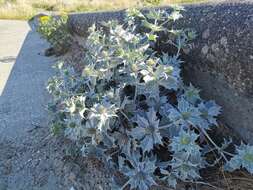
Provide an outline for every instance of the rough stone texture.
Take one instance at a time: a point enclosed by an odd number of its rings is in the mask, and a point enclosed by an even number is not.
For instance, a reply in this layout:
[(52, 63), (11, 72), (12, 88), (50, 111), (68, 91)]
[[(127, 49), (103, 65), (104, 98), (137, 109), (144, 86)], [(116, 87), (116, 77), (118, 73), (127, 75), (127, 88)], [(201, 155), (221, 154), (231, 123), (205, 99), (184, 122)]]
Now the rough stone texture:
[(214, 99), (223, 107), (222, 119), (229, 126), (233, 128), (248, 142), (253, 143), (252, 137), (253, 133), (253, 60), (253, 2), (251, 3), (230, 4), (228, 3), (215, 5), (193, 6), (188, 8), (184, 15), (186, 19), (181, 22), (180, 26), (195, 28), (198, 33), (198, 38), (194, 41), (192, 50), (184, 57), (187, 62), (185, 69), (185, 77), (202, 89), (202, 93), (205, 98)]
[[(213, 1), (209, 3), (190, 5), (185, 6), (186, 10), (183, 14), (184, 18), (177, 23), (175, 27), (194, 28), (197, 32), (198, 36), (192, 45), (191, 49), (185, 52), (184, 56), (186, 63), (184, 69), (184, 77), (194, 84), (202, 89), (202, 94), (204, 98), (216, 100), (223, 108), (223, 112), (221, 118), (227, 125), (231, 127), (247, 141), (253, 144), (253, 124), (253, 46), (253, 4), (252, 0), (231, 0), (227, 1)], [(88, 13), (70, 15), (69, 26), (73, 33), (83, 36), (87, 35), (87, 28), (94, 22), (98, 23), (102, 21), (113, 19), (123, 20), (124, 15), (124, 11), (116, 12)], [(168, 51), (170, 47), (165, 47), (159, 46), (158, 48), (164, 51)]]

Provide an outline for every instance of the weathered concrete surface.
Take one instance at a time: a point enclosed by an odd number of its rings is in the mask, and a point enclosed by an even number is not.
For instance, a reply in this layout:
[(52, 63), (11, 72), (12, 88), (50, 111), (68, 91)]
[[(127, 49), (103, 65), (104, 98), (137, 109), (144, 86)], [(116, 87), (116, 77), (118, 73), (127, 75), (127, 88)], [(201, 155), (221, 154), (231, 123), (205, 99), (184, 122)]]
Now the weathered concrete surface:
[(202, 94), (205, 98), (214, 99), (223, 107), (222, 119), (248, 142), (253, 143), (253, 73), (253, 2), (249, 3), (231, 4), (220, 4), (216, 6), (209, 6), (189, 7), (184, 16), (190, 20), (184, 20), (179, 24), (182, 26), (195, 28), (198, 33), (198, 38), (194, 41), (192, 50), (184, 57), (187, 62), (185, 69), (185, 77), (202, 89)]
[(57, 180), (50, 167), (51, 161), (45, 158), (46, 154), (41, 154), (42, 148), (35, 149), (38, 145), (41, 146), (47, 134), (39, 132), (38, 128), (44, 128), (48, 132), (47, 123), (48, 114), (45, 108), (48, 101), (48, 96), (45, 88), (45, 84), (52, 72), (51, 66), (53, 60), (38, 54), (48, 45), (39, 38), (38, 34), (30, 30), (28, 24), (22, 21), (14, 21), (0, 20), (0, 88), (2, 92), (0, 94), (0, 190), (46, 190), (50, 189), (54, 190), (59, 189), (56, 184)]
[[(2, 46), (0, 49), (0, 96), (2, 92), (9, 76), (16, 59), (16, 57), (25, 39), (26, 34), (29, 29), (28, 25), (24, 25), (24, 22), (20, 21), (16, 21), (15, 24), (12, 22), (6, 20), (0, 22), (0, 32), (1, 40), (0, 42)], [(21, 35), (16, 35), (18, 33)]]
[[(253, 110), (253, 17), (253, 0), (230, 0), (228, 1), (217, 1), (203, 4), (187, 5), (186, 10), (183, 14), (184, 18), (179, 21), (174, 27), (192, 28), (196, 30), (198, 35), (197, 39), (193, 42), (193, 48), (187, 51), (184, 56), (186, 61), (184, 72), (184, 76), (191, 82), (202, 89), (202, 95), (208, 99), (214, 99), (223, 107), (222, 120), (240, 134), (247, 141), (253, 143)], [(87, 35), (87, 28), (94, 22), (98, 23), (105, 20), (116, 19), (122, 22), (124, 15), (124, 11), (108, 12), (96, 13), (76, 14), (70, 15), (69, 24), (70, 30), (75, 34), (83, 36)], [(167, 51), (171, 48), (164, 46), (158, 44), (158, 48), (164, 51)]]
[[(0, 79), (5, 79), (5, 83), (1, 80), (2, 93), (0, 97), (0, 116), (1, 124), (6, 123), (0, 127), (0, 140), (4, 134), (6, 138), (17, 141), (23, 138), (27, 130), (33, 128), (32, 123), (44, 122), (40, 125), (44, 125), (47, 117), (45, 107), (48, 101), (48, 95), (45, 89), (45, 83), (52, 74), (52, 70), (51, 66), (53, 61), (39, 54), (48, 44), (42, 41), (36, 33), (31, 31), (27, 23), (20, 21), (8, 21), (0, 21), (0, 42), (1, 46), (0, 51), (0, 75), (5, 77)], [(10, 69), (4, 69), (5, 67)]]

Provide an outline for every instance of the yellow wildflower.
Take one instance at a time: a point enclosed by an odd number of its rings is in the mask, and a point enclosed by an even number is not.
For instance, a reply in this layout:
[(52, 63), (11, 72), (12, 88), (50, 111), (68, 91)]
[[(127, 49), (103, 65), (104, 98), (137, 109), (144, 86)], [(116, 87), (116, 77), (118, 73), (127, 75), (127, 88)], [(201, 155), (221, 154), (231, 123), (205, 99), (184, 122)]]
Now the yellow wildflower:
[(39, 19), (42, 24), (43, 24), (47, 23), (50, 19), (50, 17), (48, 16), (41, 16)]

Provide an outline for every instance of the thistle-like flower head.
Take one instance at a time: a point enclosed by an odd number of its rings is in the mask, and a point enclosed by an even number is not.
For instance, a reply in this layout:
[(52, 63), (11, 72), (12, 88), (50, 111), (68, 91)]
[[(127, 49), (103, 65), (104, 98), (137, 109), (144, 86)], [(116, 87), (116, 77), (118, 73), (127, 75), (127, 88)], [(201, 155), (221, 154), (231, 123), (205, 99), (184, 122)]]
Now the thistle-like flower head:
[(137, 121), (136, 121), (138, 126), (136, 128), (132, 129), (131, 135), (138, 140), (140, 140), (140, 144), (141, 148), (145, 151), (149, 151), (152, 150), (154, 145), (158, 144), (162, 144), (162, 136), (160, 135), (159, 126), (159, 119), (157, 119), (156, 112), (152, 107), (148, 112), (147, 112), (145, 117), (138, 115), (137, 116)]
[(156, 183), (154, 179), (154, 172), (156, 168), (155, 164), (156, 160), (151, 160), (147, 158), (145, 158), (141, 161), (139, 156), (138, 153), (133, 153), (135, 154), (127, 155), (127, 161), (131, 163), (132, 168), (128, 167), (129, 166), (124, 165), (124, 159), (121, 158), (119, 163), (120, 171), (121, 171), (129, 178), (125, 185), (124, 186), (130, 185), (131, 189), (133, 189), (148, 190), (152, 185), (156, 185)]
[(169, 116), (168, 116), (171, 121), (177, 124), (180, 124), (184, 126), (194, 125), (195, 126), (199, 125), (199, 124), (202, 120), (200, 117), (200, 113), (196, 107), (191, 104), (183, 98), (180, 98), (178, 101), (177, 109), (173, 108), (169, 110)]
[(237, 155), (236, 155), (226, 164), (226, 168), (229, 170), (241, 169), (239, 168), (243, 167), (244, 168), (252, 174), (253, 174), (253, 146), (247, 145), (246, 145), (242, 143), (241, 145), (236, 147)]
[(208, 101), (204, 103), (203, 102), (198, 105), (200, 106), (198, 106), (200, 113), (201, 111), (201, 116), (208, 121), (210, 125), (214, 125), (216, 126), (218, 125), (216, 119), (216, 117), (220, 114), (221, 110), (221, 107), (218, 105), (213, 101)]
[(199, 135), (198, 135), (193, 131), (186, 131), (182, 129), (181, 129), (178, 136), (176, 136), (172, 139), (172, 143), (170, 144), (171, 148), (172, 151), (175, 152), (185, 151), (190, 153), (195, 151), (199, 151), (199, 147), (196, 143), (197, 138), (198, 140)]

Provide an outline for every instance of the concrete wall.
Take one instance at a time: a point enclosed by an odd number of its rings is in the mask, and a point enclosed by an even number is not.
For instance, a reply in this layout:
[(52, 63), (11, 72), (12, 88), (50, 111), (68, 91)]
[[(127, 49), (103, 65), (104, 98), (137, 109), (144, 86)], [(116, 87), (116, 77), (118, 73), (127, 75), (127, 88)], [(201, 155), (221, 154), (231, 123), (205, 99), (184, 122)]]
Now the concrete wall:
[[(191, 5), (185, 6), (184, 18), (179, 21), (175, 26), (179, 28), (192, 28), (196, 30), (198, 35), (197, 39), (192, 43), (192, 48), (185, 51), (183, 56), (186, 61), (184, 68), (184, 78), (187, 79), (202, 90), (202, 96), (207, 99), (213, 99), (224, 108), (221, 118), (228, 126), (232, 128), (247, 141), (253, 143), (253, 50), (253, 0), (247, 1), (242, 0), (234, 1), (231, 0), (226, 2), (220, 2)], [(87, 34), (87, 29), (91, 24), (112, 19), (117, 19), (121, 22), (125, 14), (122, 10), (117, 12), (87, 13), (70, 15), (69, 26), (73, 33), (83, 36)], [(165, 52), (170, 50), (170, 47), (162, 46), (157, 43), (157, 48)]]

